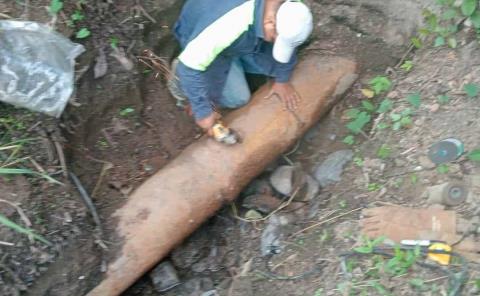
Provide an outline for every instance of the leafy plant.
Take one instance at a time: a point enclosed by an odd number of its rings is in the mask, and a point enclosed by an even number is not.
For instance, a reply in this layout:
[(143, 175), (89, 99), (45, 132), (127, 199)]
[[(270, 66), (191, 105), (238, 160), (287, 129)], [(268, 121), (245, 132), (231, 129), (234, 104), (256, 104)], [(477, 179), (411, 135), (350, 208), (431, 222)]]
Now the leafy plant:
[(423, 47), (423, 42), (417, 37), (413, 37), (412, 39), (411, 37), (411, 42), (415, 48), (419, 49)]
[(413, 106), (417, 109), (420, 107), (421, 103), (421, 97), (419, 93), (415, 93), (407, 96), (407, 101)]
[(477, 4), (478, 0), (464, 0), (462, 1), (461, 10), (462, 14), (467, 17), (472, 15), (475, 11), (477, 7)]
[(369, 183), (367, 186), (367, 190), (371, 192), (380, 190), (382, 187), (383, 186), (377, 183)]
[(406, 71), (406, 72), (410, 72), (412, 70), (413, 66), (413, 62), (410, 60), (408, 60), (404, 62), (400, 67), (402, 69)]
[(364, 159), (360, 157), (356, 156), (358, 157), (354, 157), (353, 161), (355, 165), (357, 165), (359, 167), (363, 167), (364, 163)]
[(402, 250), (397, 244), (394, 248), (394, 257), (388, 260), (385, 265), (385, 270), (389, 273), (396, 276), (402, 275), (408, 272), (408, 271), (415, 262), (420, 255), (420, 247), (418, 246), (413, 250)]
[(369, 84), (374, 91), (376, 95), (380, 94), (389, 90), (390, 90), (392, 83), (387, 77), (383, 76), (378, 76), (369, 81)]
[(375, 107), (371, 102), (367, 100), (363, 100), (362, 102), (362, 106), (366, 111), (373, 112), (375, 111)]
[(118, 48), (119, 39), (116, 37), (111, 37), (110, 40), (110, 44), (111, 48), (116, 49)]
[(363, 241), (362, 246), (354, 248), (353, 250), (358, 253), (365, 254), (369, 254), (373, 253), (374, 249), (379, 245), (383, 243), (383, 242), (386, 238), (385, 236), (381, 236), (377, 238), (376, 238), (373, 240), (368, 239), (367, 237), (363, 237)]
[(392, 101), (388, 99), (384, 99), (380, 104), (379, 108), (377, 109), (377, 113), (385, 113), (389, 111), (393, 108), (393, 103)]
[(129, 115), (135, 112), (135, 109), (131, 108), (132, 107), (128, 107), (126, 108), (125, 108), (121, 110), (120, 109), (119, 115), (124, 117)]
[(378, 149), (377, 154), (377, 156), (382, 159), (384, 159), (388, 158), (391, 154), (391, 149), (388, 145), (384, 144)]
[(81, 28), (76, 34), (76, 38), (79, 39), (83, 39), (89, 37), (91, 34), (90, 30), (87, 28)]
[(413, 185), (417, 184), (418, 180), (418, 176), (417, 174), (413, 174), (410, 176), (410, 180), (412, 184)]
[(358, 114), (354, 120), (349, 123), (348, 123), (346, 127), (355, 134), (356, 134), (360, 133), (365, 126), (365, 125), (369, 123), (371, 119), (371, 116), (366, 112), (360, 112)]
[(446, 164), (440, 164), (437, 168), (437, 172), (441, 174), (445, 174), (449, 172), (449, 166)]
[(346, 144), (351, 146), (352, 145), (355, 143), (355, 140), (353, 135), (349, 135), (345, 137), (342, 142)]
[(469, 98), (473, 98), (477, 96), (479, 92), (479, 88), (478, 85), (471, 83), (467, 83), (469, 84), (465, 84), (463, 89)]
[(468, 154), (467, 158), (468, 157), (471, 160), (473, 161), (480, 162), (480, 149), (476, 149), (472, 151)]
[(77, 10), (71, 15), (71, 20), (74, 22), (83, 20), (85, 17), (81, 11)]
[(410, 116), (411, 116), (412, 112), (410, 108), (406, 108), (400, 113), (392, 113), (391, 112), (390, 117), (393, 123), (392, 130), (396, 131), (403, 127), (408, 127), (412, 125), (412, 120)]
[(48, 10), (49, 10), (49, 12), (55, 15), (61, 10), (62, 10), (63, 6), (63, 2), (60, 0), (51, 0)]

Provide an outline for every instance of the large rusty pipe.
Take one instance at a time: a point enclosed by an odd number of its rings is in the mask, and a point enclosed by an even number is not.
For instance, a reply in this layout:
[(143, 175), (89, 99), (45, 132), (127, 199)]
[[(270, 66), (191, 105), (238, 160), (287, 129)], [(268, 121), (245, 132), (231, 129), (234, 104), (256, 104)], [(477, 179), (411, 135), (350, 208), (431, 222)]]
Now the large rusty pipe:
[(204, 137), (191, 145), (169, 164), (150, 178), (131, 195), (125, 205), (113, 215), (118, 221), (116, 232), (123, 240), (123, 245), (113, 261), (109, 264), (106, 276), (101, 283), (87, 295), (92, 296), (107, 296), (120, 294), (157, 263), (223, 205), (235, 199), (242, 189), (270, 163), (289, 147), (330, 108), (335, 101), (351, 84), (355, 79), (356, 64), (352, 61), (337, 57), (310, 56), (299, 63), (293, 76), (293, 83), (302, 100), (295, 117), (291, 112), (283, 110), (283, 105), (277, 99), (265, 99), (269, 88), (263, 87), (253, 95), (252, 102), (245, 107), (231, 113), (225, 118), (225, 122), (239, 133), (243, 139), (243, 143), (228, 147)]

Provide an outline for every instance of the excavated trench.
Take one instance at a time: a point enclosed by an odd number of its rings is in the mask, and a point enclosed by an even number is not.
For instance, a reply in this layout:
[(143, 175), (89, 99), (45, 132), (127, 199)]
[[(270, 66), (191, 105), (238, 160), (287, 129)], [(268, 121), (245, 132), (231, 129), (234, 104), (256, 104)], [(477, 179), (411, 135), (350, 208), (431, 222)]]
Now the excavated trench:
[[(215, 182), (225, 183), (211, 175), (211, 187), (188, 170), (188, 164), (194, 160), (184, 153), (195, 155), (194, 149), (211, 149), (210, 153), (221, 152), (205, 140), (197, 141), (198, 131), (189, 117), (177, 107), (165, 88), (164, 81), (155, 78), (140, 67), (136, 72), (125, 74), (119, 67), (100, 80), (94, 79), (91, 73), (80, 80), (77, 96), (88, 103), (67, 111), (65, 130), (76, 129), (74, 134), (65, 133), (69, 140), (68, 155), (74, 170), (90, 192), (95, 192), (93, 198), (104, 224), (104, 240), (108, 242), (108, 250), (103, 254), (91, 240), (86, 244), (87, 248), (98, 252), (96, 258), (89, 257), (84, 268), (80, 262), (69, 280), (62, 279), (58, 285), (58, 277), (67, 272), (66, 263), (83, 257), (78, 250), (68, 251), (52, 267), (53, 272), (46, 275), (30, 290), (29, 295), (83, 295), (106, 279), (113, 278), (116, 283), (103, 285), (90, 295), (116, 295), (126, 289), (154, 265), (218, 209), (223, 202), (208, 203), (208, 197), (196, 199), (194, 203), (172, 208), (183, 214), (186, 208), (195, 218), (193, 225), (173, 212), (166, 216), (165, 209), (155, 208), (158, 201), (149, 205), (147, 199), (181, 197), (196, 192), (207, 196), (216, 194)], [(317, 0), (308, 2), (315, 14), (317, 25), (310, 42), (301, 49), (302, 59), (334, 60), (330, 67), (335, 69), (338, 59), (354, 61), (361, 79), (375, 73), (382, 73), (388, 67), (396, 65), (408, 48), (410, 38), (421, 21), (421, 8), (431, 1), (378, 1), (374, 0), (340, 1)], [(251, 249), (253, 253), (259, 247), (251, 242), (244, 225), (236, 224), (234, 219), (228, 216), (229, 210), (221, 210), (219, 215), (203, 225), (191, 238), (173, 252), (173, 261), (182, 279), (208, 276), (214, 278), (216, 284), (229, 275), (229, 270), (237, 264), (238, 255), (229, 262), (228, 257), (238, 249)], [(170, 30), (183, 1), (165, 1), (164, 6), (153, 15), (157, 23), (146, 27), (143, 36), (138, 37), (133, 52), (148, 48), (169, 60), (177, 54), (178, 49)], [(298, 131), (285, 134), (285, 139), (270, 143), (270, 151), (264, 151), (262, 161), (256, 161), (256, 169), (252, 171), (249, 162), (241, 159), (234, 165), (224, 165), (222, 175), (232, 174), (229, 182), (236, 188), (226, 194), (221, 184), (219, 191), (229, 196), (224, 200), (233, 200), (250, 180), (261, 173), (263, 167), (280, 165), (283, 160), (274, 161), (276, 156), (288, 149), (305, 130), (297, 127)], [(330, 140), (332, 133), (339, 139), (345, 132), (336, 112), (318, 123), (310, 114), (305, 117), (312, 127), (305, 135), (298, 151), (311, 156), (317, 150), (342, 145)], [(148, 277), (143, 277), (122, 295), (156, 295)], [(204, 258), (211, 259), (210, 253), (226, 246), (222, 261), (214, 268), (195, 268)], [(181, 163), (186, 169), (179, 172), (182, 182), (168, 177), (171, 164)], [(194, 182), (201, 182), (203, 186), (188, 192), (179, 191), (170, 197), (162, 196)], [(231, 118), (240, 118), (248, 113), (254, 113), (255, 105), (233, 113)], [(164, 295), (196, 295), (180, 287)], [(81, 283), (63, 291), (79, 274), (87, 278)], [(164, 184), (168, 190), (158, 189), (156, 182), (162, 183), (161, 175), (176, 188)], [(330, 99), (338, 82), (332, 80), (325, 97)], [(351, 104), (360, 99), (348, 91), (345, 96)], [(135, 214), (122, 216), (113, 215), (120, 208)], [(124, 238), (131, 239), (136, 236), (139, 240), (132, 249)], [(239, 148), (234, 148), (240, 159), (243, 152), (257, 155), (258, 151), (243, 151)], [(105, 262), (110, 269), (106, 274), (99, 272)], [(326, 104), (321, 112), (316, 110), (316, 116), (329, 110), (331, 106)], [(231, 120), (242, 131), (242, 120)], [(161, 234), (160, 227), (170, 230), (156, 237), (156, 228)], [(133, 189), (151, 186), (148, 192), (141, 189), (132, 194)], [(313, 165), (307, 161), (302, 165), (308, 169)], [(151, 177), (159, 181), (147, 181), (146, 185), (140, 185)], [(134, 252), (138, 257), (124, 260)], [(339, 102), (338, 109), (344, 108), (345, 102)], [(175, 230), (188, 227), (174, 236)], [(301, 84), (307, 94), (309, 85)], [(309, 82), (315, 90), (315, 81), (304, 80)], [(138, 228), (132, 227), (139, 222), (144, 226)], [(231, 181), (240, 175), (241, 182)], [(250, 129), (246, 134), (260, 132)], [(171, 227), (164, 224), (176, 221)], [(208, 162), (207, 154), (201, 161)], [(146, 199), (135, 199), (140, 194)], [(94, 59), (85, 57), (87, 63)], [(137, 206), (146, 207), (142, 212)], [(282, 120), (272, 116), (273, 121)], [(119, 270), (124, 274), (117, 277)]]

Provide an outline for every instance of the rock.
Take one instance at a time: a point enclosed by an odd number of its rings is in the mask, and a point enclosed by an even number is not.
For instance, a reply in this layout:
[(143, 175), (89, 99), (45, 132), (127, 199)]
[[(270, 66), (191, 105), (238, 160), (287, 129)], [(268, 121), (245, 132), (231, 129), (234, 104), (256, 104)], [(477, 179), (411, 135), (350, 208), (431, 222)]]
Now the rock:
[(353, 150), (341, 150), (333, 153), (329, 155), (325, 161), (319, 166), (315, 170), (315, 179), (319, 182), (320, 186), (324, 187), (335, 182), (339, 182), (341, 179), (341, 175), (343, 171), (344, 166), (353, 158)]
[(200, 231), (195, 232), (182, 244), (173, 250), (171, 254), (171, 259), (174, 265), (179, 268), (185, 269), (190, 267), (199, 260), (207, 254), (202, 251), (209, 248), (211, 244), (210, 242), (211, 240), (208, 236), (205, 231)]
[(418, 160), (421, 167), (425, 169), (432, 169), (436, 167), (436, 166), (427, 156), (421, 155)]
[(440, 109), (440, 105), (437, 103), (433, 104), (429, 106), (429, 111), (433, 113), (437, 112)]
[(274, 189), (281, 193), (281, 194), (288, 195), (291, 193), (293, 186), (293, 177), (294, 167), (292, 166), (279, 166), (273, 173), (270, 178), (271, 185), (275, 188)]
[(306, 181), (306, 175), (302, 168), (300, 164), (297, 164), (293, 166), (281, 166), (276, 169), (270, 177), (270, 181), (274, 189), (280, 193), (284, 195), (290, 195), (294, 189), (298, 188), (302, 188)]
[[(200, 278), (194, 278), (189, 280), (175, 290), (175, 295), (190, 296), (195, 296), (204, 295), (204, 293), (211, 293), (212, 290), (214, 290), (214, 286), (213, 282), (210, 278), (204, 277)], [(213, 295), (211, 294), (206, 294), (209, 295)]]
[(152, 281), (155, 290), (159, 292), (163, 292), (171, 289), (179, 285), (180, 281), (176, 272), (172, 264), (168, 261), (164, 261), (159, 264), (151, 271), (149, 275)]
[(242, 206), (248, 209), (255, 210), (262, 213), (267, 214), (275, 210), (282, 204), (281, 200), (271, 195), (265, 194), (256, 194), (246, 197), (243, 202)]
[(288, 220), (276, 215), (274, 215), (269, 218), (267, 226), (262, 233), (261, 240), (261, 252), (262, 256), (267, 256), (273, 254), (277, 254), (281, 252), (283, 248), (280, 242), (280, 239), (282, 235), (282, 226), (287, 224)]
[(255, 179), (243, 190), (243, 194), (246, 196), (260, 194), (272, 195), (273, 191), (268, 180), (262, 179)]
[(294, 200), (301, 201), (310, 201), (314, 199), (318, 195), (320, 190), (320, 186), (318, 182), (313, 177), (309, 175), (305, 175), (306, 182), (302, 191), (306, 191), (305, 193), (294, 199)]
[(261, 219), (263, 218), (262, 214), (261, 214), (257, 211), (252, 209), (252, 210), (247, 211), (247, 212), (244, 217), (245, 219), (250, 220), (256, 220)]

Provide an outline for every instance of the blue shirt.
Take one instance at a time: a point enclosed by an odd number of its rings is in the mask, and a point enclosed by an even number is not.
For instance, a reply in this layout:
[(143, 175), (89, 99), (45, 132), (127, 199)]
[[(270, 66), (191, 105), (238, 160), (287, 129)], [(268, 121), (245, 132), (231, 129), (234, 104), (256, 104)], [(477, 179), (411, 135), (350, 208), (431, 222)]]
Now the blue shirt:
[(263, 29), (264, 0), (187, 0), (174, 27), (174, 33), (182, 48), (176, 73), (180, 80), (181, 88), (189, 100), (196, 120), (209, 116), (212, 112), (212, 104), (220, 99), (230, 67), (234, 58), (247, 57), (254, 60), (256, 65), (262, 69), (262, 74), (272, 77), (278, 82), (288, 82), (297, 59), (294, 55), (289, 63), (283, 64), (275, 61), (272, 54), (273, 44), (265, 41)]

